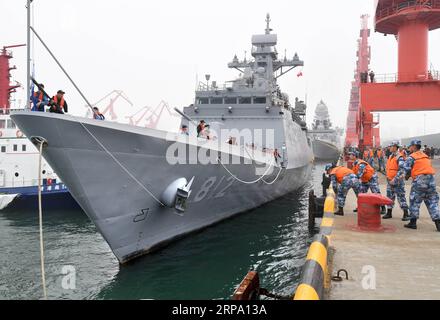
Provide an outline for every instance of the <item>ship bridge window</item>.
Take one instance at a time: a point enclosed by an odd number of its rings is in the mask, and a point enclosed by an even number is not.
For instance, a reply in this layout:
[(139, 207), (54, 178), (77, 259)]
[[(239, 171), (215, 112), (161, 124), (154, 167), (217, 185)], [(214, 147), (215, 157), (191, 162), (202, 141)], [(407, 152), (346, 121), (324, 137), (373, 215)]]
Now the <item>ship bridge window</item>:
[(214, 97), (216, 98), (211, 98), (211, 104), (223, 104), (223, 98), (219, 97)]
[(1, 153), (6, 153), (6, 146), (1, 146)]
[(241, 97), (243, 98), (239, 98), (239, 104), (251, 104), (252, 102), (252, 98), (250, 97)]
[(27, 150), (27, 146), (26, 145), (22, 145), (22, 152), (26, 152)]
[(197, 103), (197, 104), (202, 105), (210, 104), (209, 103), (209, 98), (198, 98)]
[(229, 97), (225, 98), (225, 104), (237, 104), (237, 98), (235, 97)]
[(18, 151), (18, 145), (14, 144), (13, 147), (13, 151), (16, 152)]
[(267, 98), (265, 97), (255, 97), (254, 100), (254, 104), (266, 104), (267, 100)]
[(7, 129), (15, 129), (16, 127), (15, 123), (11, 120), (8, 120), (7, 123)]
[(5, 129), (6, 124), (6, 120), (0, 120), (0, 129)]

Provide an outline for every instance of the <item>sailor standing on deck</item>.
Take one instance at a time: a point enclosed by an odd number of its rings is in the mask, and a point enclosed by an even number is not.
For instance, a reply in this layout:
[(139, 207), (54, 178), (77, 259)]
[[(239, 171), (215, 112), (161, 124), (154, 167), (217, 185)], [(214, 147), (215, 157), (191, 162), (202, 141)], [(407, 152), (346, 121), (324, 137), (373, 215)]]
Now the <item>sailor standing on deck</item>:
[(431, 217), (436, 226), (437, 229), (440, 233), (440, 220), (439, 199), (439, 195), (436, 189), (436, 184), (434, 176), (435, 172), (430, 159), (426, 154), (421, 151), (422, 144), (420, 140), (412, 140), (409, 150), (410, 150), (411, 154), (407, 159), (404, 165), (408, 180), (411, 175), (413, 181), (410, 196), (410, 207), (411, 219), (409, 224), (405, 225), (406, 228), (413, 229), (417, 229), (417, 221), (419, 217), (419, 212), (421, 204), (424, 201)]
[(64, 98), (65, 91), (59, 90), (55, 96), (51, 99), (50, 104), (51, 106), (49, 111), (52, 113), (56, 113), (61, 114), (68, 113), (68, 107), (67, 103)]
[(338, 204), (339, 210), (336, 215), (344, 216), (344, 208), (347, 194), (351, 188), (355, 192), (356, 196), (358, 196), (360, 184), (359, 180), (352, 170), (342, 166), (336, 167), (332, 164), (328, 164), (325, 168), (326, 172), (330, 177), (334, 191), (337, 192)]
[(388, 205), (388, 209), (387, 213), (382, 219), (392, 219), (392, 212), (394, 207), (396, 196), (400, 206), (404, 213), (402, 221), (409, 221), (408, 204), (407, 204), (405, 188), (405, 170), (404, 168), (406, 157), (405, 153), (399, 151), (399, 142), (394, 140), (390, 146), (391, 153), (388, 159), (386, 167), (387, 185), (387, 197), (393, 201), (393, 205)]
[(44, 112), (45, 110), (45, 106), (47, 106), (49, 102), (48, 97), (43, 93), (41, 89), (45, 90), (44, 89), (44, 85), (42, 84), (39, 85), (39, 90), (32, 95), (31, 99), (33, 107), (32, 106), (32, 111)]
[[(354, 152), (350, 156), (350, 160), (354, 161), (353, 165), (353, 170), (357, 177), (361, 182), (359, 190), (359, 193), (368, 193), (369, 189), (373, 194), (381, 194), (378, 181), (378, 176), (375, 170), (369, 163), (365, 161), (360, 159), (356, 159)], [(386, 210), (385, 206), (382, 206), (382, 214), (385, 214)]]

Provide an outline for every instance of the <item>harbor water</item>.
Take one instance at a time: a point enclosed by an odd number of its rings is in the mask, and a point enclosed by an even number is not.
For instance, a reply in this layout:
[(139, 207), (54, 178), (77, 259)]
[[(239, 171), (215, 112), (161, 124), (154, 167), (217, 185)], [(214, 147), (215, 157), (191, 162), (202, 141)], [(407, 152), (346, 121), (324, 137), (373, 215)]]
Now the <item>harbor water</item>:
[[(308, 230), (308, 192), (312, 187), (320, 193), (320, 186), (324, 164), (318, 163), (314, 167), (310, 183), (298, 191), (252, 211), (243, 214), (171, 244), (159, 251), (136, 260), (128, 265), (120, 266), (107, 245), (85, 214), (81, 211), (65, 212), (44, 212), (44, 227), (46, 279), (49, 299), (229, 299), (237, 286), (249, 270), (258, 270), (263, 286), (276, 294), (291, 295), (297, 286), (311, 237)], [(0, 212), (0, 299), (40, 299), (42, 295), (40, 265), (38, 212)], [(66, 275), (75, 289), (66, 288)]]

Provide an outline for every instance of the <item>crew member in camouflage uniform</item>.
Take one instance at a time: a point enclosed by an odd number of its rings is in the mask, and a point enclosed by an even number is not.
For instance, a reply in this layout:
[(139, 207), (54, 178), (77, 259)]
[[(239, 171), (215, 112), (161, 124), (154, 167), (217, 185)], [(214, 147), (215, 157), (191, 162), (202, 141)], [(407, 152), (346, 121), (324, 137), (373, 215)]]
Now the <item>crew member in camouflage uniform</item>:
[(337, 192), (338, 203), (339, 211), (336, 215), (344, 216), (344, 209), (347, 194), (351, 188), (355, 192), (356, 196), (358, 196), (360, 184), (359, 180), (352, 170), (342, 166), (336, 167), (332, 164), (328, 164), (325, 168), (326, 173), (330, 176), (333, 188), (335, 192)]
[(406, 228), (413, 229), (417, 229), (417, 221), (419, 217), (419, 212), (421, 204), (424, 201), (431, 217), (435, 224), (438, 231), (440, 232), (440, 220), (439, 199), (439, 195), (436, 189), (436, 184), (434, 176), (435, 171), (428, 156), (421, 151), (422, 142), (419, 140), (413, 140), (409, 149), (411, 154), (407, 159), (404, 165), (407, 180), (411, 176), (413, 180), (410, 196), (410, 207), (411, 219), (409, 224), (405, 225)]
[[(354, 161), (354, 165), (353, 170), (360, 182), (359, 193), (368, 193), (368, 190), (375, 194), (381, 194), (378, 181), (378, 177), (376, 172), (374, 168), (367, 162), (363, 160), (356, 158), (355, 154), (350, 154), (350, 160)], [(386, 210), (385, 206), (381, 206), (381, 214), (385, 214)]]
[(390, 148), (391, 154), (388, 158), (386, 167), (387, 187), (387, 197), (393, 201), (393, 205), (388, 205), (388, 210), (387, 214), (382, 219), (391, 219), (396, 197), (401, 208), (404, 212), (403, 216), (402, 221), (409, 221), (408, 204), (407, 204), (405, 188), (405, 171), (404, 166), (406, 158), (405, 153), (399, 151), (399, 147), (400, 143), (397, 141), (393, 141), (389, 148)]

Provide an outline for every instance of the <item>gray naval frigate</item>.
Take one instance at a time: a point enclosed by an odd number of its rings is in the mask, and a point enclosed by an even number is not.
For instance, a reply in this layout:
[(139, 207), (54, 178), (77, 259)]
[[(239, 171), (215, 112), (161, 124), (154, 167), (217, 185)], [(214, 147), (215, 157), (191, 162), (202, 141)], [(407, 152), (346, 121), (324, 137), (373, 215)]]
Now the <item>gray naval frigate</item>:
[[(239, 78), (222, 86), (214, 82), (202, 84), (196, 92), (195, 102), (182, 111), (182, 132), (175, 133), (66, 115), (23, 111), (13, 113), (12, 119), (35, 144), (45, 142), (43, 152), (44, 157), (67, 185), (73, 196), (96, 226), (121, 264), (147, 253), (173, 240), (269, 202), (303, 186), (309, 180), (313, 159), (311, 144), (306, 135), (305, 106), (298, 102), (292, 107), (287, 95), (281, 92), (277, 79), (303, 63), (296, 54), (293, 59), (280, 59), (276, 49), (277, 35), (271, 32), (268, 15), (266, 33), (252, 36), (252, 59), (240, 61), (236, 56), (228, 66), (241, 72)], [(203, 119), (209, 126), (198, 126)]]
[(315, 112), (315, 116), (312, 125), (312, 129), (308, 133), (312, 141), (314, 155), (317, 160), (328, 160), (335, 161), (339, 159), (341, 153), (340, 142), (340, 135), (337, 130), (332, 128), (332, 124), (327, 105), (321, 100), (317, 106)]

